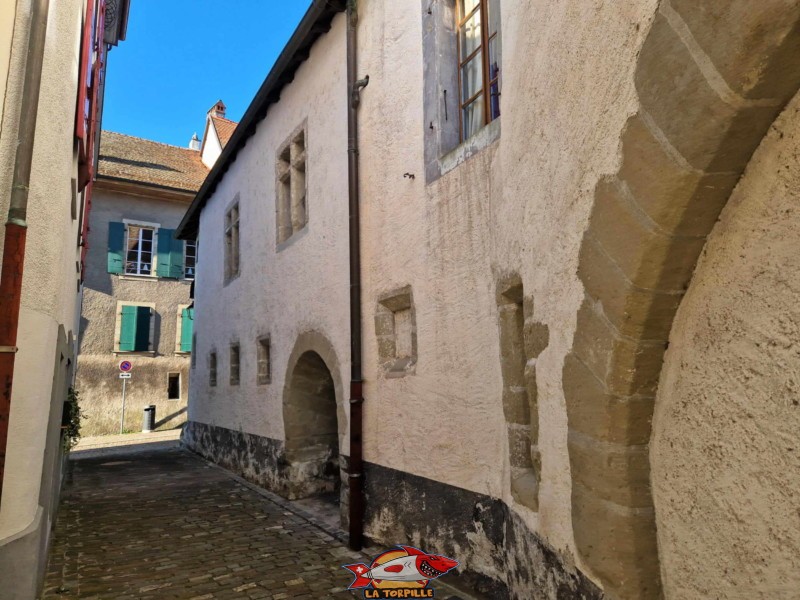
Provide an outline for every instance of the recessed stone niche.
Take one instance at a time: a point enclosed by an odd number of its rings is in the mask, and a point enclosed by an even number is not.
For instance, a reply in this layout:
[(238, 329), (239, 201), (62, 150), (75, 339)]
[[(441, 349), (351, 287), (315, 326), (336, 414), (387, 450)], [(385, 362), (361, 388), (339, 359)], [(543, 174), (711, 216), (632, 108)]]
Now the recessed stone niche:
[(539, 421), (538, 412), (538, 393), (536, 377), (536, 361), (549, 343), (549, 331), (547, 326), (533, 319), (534, 305), (532, 297), (525, 297), (523, 286), (519, 276), (515, 275), (503, 280), (498, 286), (497, 296), (500, 340), (500, 355), (503, 384), (502, 400), (507, 429), (511, 475), (511, 493), (515, 501), (534, 511), (538, 511), (538, 496), (541, 473), (541, 460), (538, 444)]
[(378, 300), (375, 316), (375, 326), (378, 345), (378, 352), (379, 360), (387, 378), (402, 377), (415, 372), (415, 366), (417, 362), (417, 338), (416, 321), (411, 286), (406, 286), (382, 295)]

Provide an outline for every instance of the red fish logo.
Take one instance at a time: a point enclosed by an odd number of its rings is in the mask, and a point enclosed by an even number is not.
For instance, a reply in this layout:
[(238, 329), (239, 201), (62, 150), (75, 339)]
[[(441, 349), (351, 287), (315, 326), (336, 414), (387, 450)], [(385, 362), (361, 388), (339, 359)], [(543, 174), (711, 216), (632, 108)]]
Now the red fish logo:
[[(362, 564), (343, 565), (356, 577), (348, 589), (421, 589), (426, 587), (430, 580), (436, 579), (458, 566), (459, 562), (441, 555), (429, 554), (413, 547), (405, 546), (398, 546), (396, 550), (390, 550), (377, 556), (369, 566)], [(404, 597), (406, 596), (370, 595), (368, 597)]]

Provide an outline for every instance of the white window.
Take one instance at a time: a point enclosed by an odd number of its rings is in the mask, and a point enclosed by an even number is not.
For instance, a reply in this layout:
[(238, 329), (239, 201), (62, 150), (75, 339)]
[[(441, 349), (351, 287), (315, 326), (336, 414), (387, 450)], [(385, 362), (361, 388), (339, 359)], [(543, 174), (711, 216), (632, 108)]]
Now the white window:
[(184, 248), (184, 278), (188, 280), (193, 280), (195, 276), (197, 257), (197, 250), (198, 246), (196, 240), (186, 240)]
[(154, 259), (156, 255), (158, 224), (133, 222), (125, 221), (126, 226), (125, 265), (125, 275), (140, 275), (151, 276), (156, 275), (156, 263)]

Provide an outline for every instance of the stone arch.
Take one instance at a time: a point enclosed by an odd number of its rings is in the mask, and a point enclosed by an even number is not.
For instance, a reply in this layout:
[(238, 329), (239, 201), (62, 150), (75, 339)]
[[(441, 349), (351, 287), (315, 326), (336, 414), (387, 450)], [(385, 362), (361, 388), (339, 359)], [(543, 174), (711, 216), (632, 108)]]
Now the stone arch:
[(662, 595), (654, 510), (650, 484), (649, 444), (656, 391), (673, 318), (685, 292), (706, 239), (752, 155), (772, 123), (800, 86), (800, 4), (783, 0), (715, 2), (711, 0), (662, 0), (641, 51), (634, 76), (641, 107), (628, 121), (622, 135), (620, 171), (597, 184), (592, 212), (581, 246), (578, 273), (585, 289), (572, 349), (565, 360), (563, 378), (569, 429), (568, 445), (572, 478), (572, 517), (576, 548), (583, 564), (602, 583), (608, 595), (615, 598), (658, 598)]
[(332, 345), (324, 335), (315, 331), (300, 334), (288, 361), (283, 396), (283, 410), (286, 460), (289, 466), (288, 485), (288, 498), (297, 499), (329, 492), (339, 492), (341, 487), (340, 455), (345, 427), (345, 417), (343, 407), (343, 391), (338, 360)]

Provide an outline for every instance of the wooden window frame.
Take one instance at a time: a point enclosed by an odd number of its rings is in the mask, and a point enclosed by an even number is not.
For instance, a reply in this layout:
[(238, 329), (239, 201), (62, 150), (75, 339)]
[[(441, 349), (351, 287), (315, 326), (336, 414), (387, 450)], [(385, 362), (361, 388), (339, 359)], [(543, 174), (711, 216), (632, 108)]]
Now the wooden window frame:
[[(125, 231), (123, 251), (123, 268), (122, 275), (134, 277), (158, 277), (158, 242), (159, 230), (161, 227), (159, 223), (144, 222), (125, 219), (123, 223), (125, 227)], [(139, 228), (140, 232), (140, 238), (139, 242), (141, 245), (141, 230), (152, 230), (153, 232), (150, 255), (150, 273), (141, 273), (141, 246), (137, 255), (136, 268), (136, 272), (128, 272), (128, 256), (131, 227)]]
[[(463, 118), (465, 109), (483, 95), (484, 127), (499, 117), (499, 110), (497, 117), (492, 117), (492, 96), (491, 89), (495, 83), (498, 87), (497, 96), (500, 96), (499, 86), (500, 68), (495, 78), (490, 79), (490, 62), (489, 50), (491, 42), (499, 36), (499, 29), (489, 35), (489, 0), (478, 0), (476, 5), (467, 15), (461, 16), (461, 10), (462, 0), (456, 0), (456, 36), (457, 50), (456, 55), (458, 78), (459, 133), (462, 143), (468, 139), (465, 135)], [(468, 64), (480, 52), (482, 56), (482, 88), (471, 97), (465, 100), (462, 98), (463, 90), (462, 74), (464, 66)], [(461, 55), (461, 33), (464, 26), (476, 13), (480, 12), (481, 28), (481, 42), (473, 52), (462, 60)]]
[[(198, 244), (197, 240), (186, 240), (184, 243), (184, 262), (183, 275), (185, 280), (193, 281), (196, 277), (197, 263), (197, 255)], [(192, 256), (194, 263), (192, 267), (193, 272), (192, 276), (187, 274), (187, 259), (189, 256), (189, 252), (190, 244), (193, 249), (193, 256)]]

